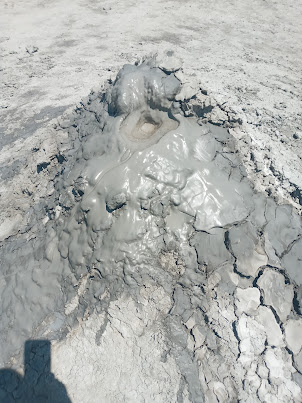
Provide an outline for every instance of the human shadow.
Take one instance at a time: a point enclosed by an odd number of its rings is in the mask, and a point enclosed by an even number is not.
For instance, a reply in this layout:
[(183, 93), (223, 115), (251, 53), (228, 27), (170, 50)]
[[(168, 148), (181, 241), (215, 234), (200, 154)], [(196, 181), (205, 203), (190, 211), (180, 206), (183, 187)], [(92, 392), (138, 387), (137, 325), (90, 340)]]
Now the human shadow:
[(10, 369), (0, 369), (0, 403), (71, 403), (64, 385), (59, 381), (55, 377), (51, 372), (51, 343), (47, 340), (29, 340), (25, 342), (24, 357), (24, 378), (15, 371)]

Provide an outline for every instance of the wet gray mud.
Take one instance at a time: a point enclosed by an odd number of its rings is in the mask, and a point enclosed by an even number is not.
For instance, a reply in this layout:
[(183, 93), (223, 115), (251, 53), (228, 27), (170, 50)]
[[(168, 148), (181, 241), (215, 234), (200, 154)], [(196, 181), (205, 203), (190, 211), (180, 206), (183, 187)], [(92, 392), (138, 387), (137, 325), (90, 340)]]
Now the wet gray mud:
[[(204, 106), (196, 107), (196, 96), (187, 101), (180, 96), (182, 85), (173, 66), (158, 68), (154, 59), (149, 59), (140, 64), (124, 66), (114, 82), (110, 82), (100, 91), (93, 91), (69, 116), (58, 123), (57, 131), (62, 133), (62, 151), (59, 168), (54, 183), (54, 191), (32, 215), (37, 222), (47, 213), (47, 221), (30, 241), (8, 239), (2, 244), (1, 307), (1, 354), (2, 366), (18, 350), (26, 338), (46, 335), (51, 339), (63, 339), (81, 316), (97, 312), (107, 317), (96, 338), (96, 346), (100, 343), (111, 317), (108, 312), (111, 303), (126, 295), (135, 301), (139, 313), (146, 308), (140, 303), (142, 291), (150, 287), (162, 289), (169, 301), (159, 313), (157, 320), (167, 346), (165, 360), (171, 355), (176, 364), (180, 379), (175, 399), (179, 402), (260, 402), (286, 401), (301, 402), (302, 372), (302, 263), (302, 219), (290, 205), (278, 205), (272, 198), (256, 191), (248, 179), (232, 137), (225, 128), (203, 123)], [(188, 108), (194, 112), (188, 118)], [(158, 395), (154, 401), (164, 401)]]

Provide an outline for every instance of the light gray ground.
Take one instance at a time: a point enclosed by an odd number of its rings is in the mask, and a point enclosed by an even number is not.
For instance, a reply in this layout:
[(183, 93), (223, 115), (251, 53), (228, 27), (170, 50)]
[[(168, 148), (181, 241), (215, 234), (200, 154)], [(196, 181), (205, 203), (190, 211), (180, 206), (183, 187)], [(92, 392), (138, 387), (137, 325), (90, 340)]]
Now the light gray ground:
[[(298, 69), (298, 7), (259, 1), (251, 6), (216, 3), (210, 10), (199, 2), (156, 2), (149, 4), (72, 3), (70, 7), (60, 2), (31, 5), (26, 13), (21, 3), (5, 3), (6, 36), (2, 38), (3, 74), (1, 178), (2, 298), (2, 363), (15, 354), (27, 337), (48, 337), (54, 344), (53, 371), (65, 384), (72, 401), (238, 401), (301, 401), (301, 310), (301, 251), (300, 190), (301, 186), (299, 146), (301, 139)], [(167, 47), (183, 59), (183, 68), (174, 74), (183, 84), (181, 93), (175, 96), (179, 110), (164, 99), (174, 99), (176, 85), (167, 81), (165, 96), (151, 102), (156, 113), (139, 103), (117, 131), (122, 134), (121, 140), (98, 141), (101, 130), (111, 139), (116, 123), (100, 110), (101, 89), (96, 90), (79, 105), (79, 99), (115, 72), (122, 64), (152, 51), (161, 51)], [(103, 102), (113, 109), (108, 115), (124, 116), (127, 110), (121, 103), (125, 89)], [(62, 113), (65, 107), (76, 104), (55, 125), (46, 123)], [(209, 121), (230, 130), (197, 125), (192, 119), (202, 124)], [(164, 117), (168, 107), (175, 118), (170, 121)], [(293, 204), (277, 207), (273, 199)], [(18, 367), (20, 363), (17, 353), (11, 363)], [(142, 152), (141, 141), (151, 149)], [(280, 46), (280, 32), (286, 33)], [(247, 183), (245, 169), (253, 184)], [(191, 118), (178, 117), (180, 113)]]
[(55, 116), (59, 116), (64, 108), (77, 102), (104, 79), (113, 78), (122, 65), (127, 62), (133, 63), (137, 58), (162, 49), (171, 48), (183, 59), (186, 75), (193, 74), (219, 103), (236, 110), (245, 124), (244, 131), (253, 140), (252, 149), (244, 150), (248, 161), (252, 150), (257, 169), (261, 171), (259, 187), (264, 181), (264, 187), (274, 189), (282, 195), (294, 192), (299, 198), (301, 186), (301, 160), (299, 151), (301, 144), (301, 17), (302, 1), (274, 1), (258, 0), (249, 5), (243, 1), (217, 1), (213, 4), (203, 1), (142, 1), (138, 4), (134, 1), (105, 1), (101, 2), (76, 0), (71, 2), (53, 1), (49, 2), (33, 1), (2, 1), (1, 6), (1, 89), (2, 125), (8, 137), (0, 141), (10, 143), (12, 139), (25, 138), (46, 121)]

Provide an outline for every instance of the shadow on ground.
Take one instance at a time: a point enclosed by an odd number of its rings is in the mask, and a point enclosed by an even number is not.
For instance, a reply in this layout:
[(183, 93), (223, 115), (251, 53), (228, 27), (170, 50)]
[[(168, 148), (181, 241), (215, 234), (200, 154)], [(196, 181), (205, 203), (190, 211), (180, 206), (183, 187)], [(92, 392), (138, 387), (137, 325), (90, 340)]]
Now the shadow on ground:
[(46, 402), (51, 403), (71, 403), (64, 385), (59, 381), (55, 377), (51, 372), (51, 343), (47, 340), (29, 340), (25, 342), (24, 357), (24, 378), (15, 371), (10, 369), (0, 369), (0, 403), (42, 403)]

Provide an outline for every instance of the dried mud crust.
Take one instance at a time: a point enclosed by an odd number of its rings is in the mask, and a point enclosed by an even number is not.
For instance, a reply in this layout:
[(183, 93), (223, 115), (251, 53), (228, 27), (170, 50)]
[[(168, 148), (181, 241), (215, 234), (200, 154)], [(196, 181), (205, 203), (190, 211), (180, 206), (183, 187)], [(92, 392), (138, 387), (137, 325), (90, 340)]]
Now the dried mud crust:
[[(114, 288), (118, 281), (112, 276), (110, 294), (114, 301), (110, 303), (107, 292), (103, 292), (98, 270), (93, 268), (79, 281), (73, 278), (67, 263), (62, 281), (60, 277), (61, 263), (51, 272), (43, 260), (43, 270), (33, 270), (31, 259), (43, 256), (36, 243), (37, 234), (44, 238), (39, 222), (53, 221), (59, 214), (67, 216), (73, 206), (65, 200), (49, 199), (55, 190), (59, 172), (70, 170), (74, 164), (74, 152), (94, 130), (102, 130), (103, 125), (93, 105), (93, 98), (103, 91), (96, 91), (77, 105), (77, 113), (70, 118), (69, 110), (55, 130), (45, 131), (45, 120), (61, 115), (67, 105), (73, 105), (101, 78), (113, 78), (123, 63), (133, 63), (138, 57), (170, 47), (184, 59), (186, 76), (181, 82), (191, 84), (193, 75), (203, 82), (188, 91), (184, 98), (194, 104), (194, 96), (201, 87), (196, 115), (214, 113), (213, 123), (226, 126), (231, 122), (230, 131), (238, 141), (235, 154), (241, 153), (245, 167), (255, 187), (282, 203), (294, 203), (296, 211), (300, 211), (301, 197), (301, 85), (299, 81), (301, 61), (301, 2), (256, 0), (252, 4), (237, 1), (205, 3), (199, 1), (181, 2), (171, 1), (113, 2), (109, 0), (103, 5), (80, 0), (48, 3), (30, 0), (1, 2), (3, 35), (0, 39), (2, 58), (1, 105), (4, 147), (1, 151), (1, 219), (5, 219), (5, 225), (0, 227), (5, 246), (0, 252), (9, 259), (0, 262), (8, 275), (22, 270), (28, 278), (11, 277), (11, 282), (1, 279), (10, 318), (10, 326), (14, 326), (14, 308), (23, 305), (26, 313), (31, 309), (37, 321), (52, 308), (51, 303), (59, 297), (56, 291), (62, 288), (63, 306), (67, 299), (66, 315), (61, 306), (54, 319), (50, 316), (33, 334), (30, 329), (37, 324), (25, 319), (24, 330), (8, 335), (5, 352), (14, 353), (20, 335), (58, 337), (60, 323), (64, 323), (61, 335), (65, 335), (74, 324), (71, 317), (80, 318), (79, 331), (69, 333), (70, 339), (64, 337), (53, 360), (55, 371), (67, 385), (74, 402), (98, 400), (118, 402), (128, 401), (191, 402), (186, 377), (196, 380), (196, 374), (181, 374), (170, 352), (175, 349), (181, 354), (189, 349), (185, 362), (199, 359), (210, 364), (202, 368), (203, 390), (208, 401), (281, 401), (293, 401), (294, 387), (279, 380), (291, 379), (301, 385), (300, 372), (292, 373), (293, 367), (301, 368), (301, 352), (296, 355), (301, 311), (301, 294), (294, 273), (287, 274), (278, 264), (278, 259), (290, 268), (292, 259), (300, 259), (301, 241), (295, 232), (292, 210), (272, 207), (282, 226), (266, 225), (271, 238), (275, 231), (292, 240), (282, 253), (282, 243), (276, 239), (269, 252), (274, 262), (255, 273), (255, 268), (263, 256), (255, 243), (254, 230), (247, 236), (246, 222), (227, 230), (215, 233), (222, 250), (220, 261), (231, 256), (238, 261), (226, 270), (211, 274), (206, 270), (202, 279), (194, 282), (190, 271), (184, 276), (184, 263), (197, 262), (194, 252), (185, 261), (178, 251), (162, 250), (158, 261), (148, 261), (144, 271), (156, 266), (174, 278), (173, 307), (181, 322), (174, 326), (162, 313), (170, 312), (172, 289), (159, 288), (156, 274), (151, 273), (154, 288), (145, 285), (140, 289), (142, 310), (138, 309), (138, 294), (131, 301), (116, 298)], [(123, 191), (118, 194), (108, 194), (105, 202), (111, 215), (127, 207), (127, 196)], [(249, 280), (237, 242), (242, 237), (246, 245), (255, 249), (251, 255), (253, 274)], [(183, 327), (183, 308), (196, 302), (195, 295), (207, 295), (199, 305), (199, 316), (190, 318)], [(78, 178), (70, 190), (76, 202), (81, 201), (86, 185), (85, 178)], [(167, 211), (165, 201), (156, 199), (149, 208), (153, 215)], [(23, 253), (24, 244), (15, 243), (16, 236), (33, 239), (26, 245), (28, 257)], [(32, 278), (36, 282), (33, 306), (31, 297)], [(213, 238), (205, 235), (201, 242), (211, 245)], [(291, 310), (285, 325), (280, 321), (291, 306)], [(230, 372), (240, 353), (237, 373)], [(127, 266), (119, 268), (123, 276), (132, 271)], [(286, 301), (285, 311), (280, 312), (279, 299)], [(269, 243), (268, 235), (260, 234), (261, 242)], [(188, 349), (178, 344), (188, 337)], [(274, 214), (266, 214), (266, 221), (273, 221)], [(250, 393), (237, 395), (237, 387)], [(0, 323), (9, 330), (3, 315)], [(83, 151), (84, 158), (89, 156), (89, 147)], [(203, 251), (199, 253), (213, 266)], [(254, 362), (248, 364), (257, 355), (257, 369)], [(276, 284), (272, 295), (270, 283)], [(17, 317), (27, 317), (20, 310)], [(125, 376), (124, 367), (132, 376)], [(224, 357), (229, 365), (221, 363)], [(144, 334), (137, 342), (140, 331)], [(181, 220), (179, 226), (187, 225)]]
[[(274, 138), (267, 144), (263, 141), (257, 140), (253, 135), (253, 124), (246, 122), (243, 115), (237, 112), (229, 105), (221, 105), (206, 91), (201, 88), (191, 99), (185, 99), (182, 106), (184, 112), (186, 116), (193, 116), (200, 119), (200, 122), (206, 123), (209, 122), (215, 125), (227, 128), (234, 139), (236, 146), (236, 151), (245, 167), (249, 178), (257, 190), (264, 192), (269, 196), (273, 197), (278, 203), (289, 203), (293, 205), (300, 215), (302, 211), (302, 174), (302, 163), (300, 158), (301, 144), (294, 139), (300, 139), (300, 137), (293, 135), (293, 141), (284, 140), (282, 136)], [(285, 142), (295, 156), (295, 160), (286, 160), (283, 150)], [(297, 126), (302, 118), (297, 114)], [(280, 141), (283, 145), (277, 146)], [(267, 128), (268, 132), (272, 129)], [(273, 143), (275, 140), (275, 147)]]
[[(37, 271), (33, 274), (42, 294), (50, 284), (41, 270), (47, 260), (47, 271), (53, 275), (53, 290), (60, 284), (64, 284), (60, 312), (63, 329), (80, 321), (80, 328), (65, 341), (54, 343), (66, 358), (73, 351), (80, 356), (83, 345), (98, 356), (95, 365), (102, 365), (114, 374), (118, 369), (108, 356), (119, 362), (116, 347), (126, 348), (131, 361), (136, 356), (137, 395), (150, 400), (156, 388), (156, 401), (167, 401), (176, 394), (177, 401), (197, 402), (262, 401), (272, 400), (301, 402), (301, 345), (295, 336), (301, 326), (301, 283), (299, 258), (302, 229), (301, 219), (290, 205), (280, 205), (265, 193), (257, 192), (253, 183), (248, 180), (238, 147), (238, 138), (231, 135), (243, 124), (235, 113), (225, 110), (201, 91), (189, 98), (176, 70), (164, 72), (146, 60), (145, 64), (124, 68), (114, 83), (108, 83), (102, 90), (94, 91), (70, 113), (66, 113), (56, 125), (54, 154), (37, 165), (37, 177), (52, 178), (51, 191), (45, 198), (44, 204), (34, 215), (38, 225), (27, 229), (34, 236), (42, 216), (46, 227), (39, 235), (47, 242), (27, 247), (28, 254), (36, 250)], [(63, 358), (56, 357), (55, 371), (73, 394), (75, 401), (82, 396), (81, 384), (88, 385), (95, 377), (89, 369), (83, 372), (73, 372), (74, 361)], [(148, 140), (125, 142), (119, 128), (132, 115), (135, 127), (148, 123)], [(109, 401), (116, 392), (111, 383), (112, 377), (101, 371), (98, 378), (99, 390)], [(132, 93), (122, 96), (132, 75), (146, 78), (138, 88), (138, 104), (132, 102)], [(132, 393), (125, 373), (119, 373), (118, 401), (126, 401)], [(160, 373), (168, 372), (167, 388), (152, 374), (152, 383), (147, 383), (153, 358)], [(6, 303), (17, 306), (22, 285), (12, 298), (9, 290), (15, 283), (6, 282)], [(168, 80), (159, 93), (143, 91), (157, 81)], [(22, 256), (16, 255), (15, 260), (8, 257), (5, 264), (8, 277)], [(47, 324), (35, 329), (35, 334), (51, 334), (54, 339), (61, 330), (49, 331)], [(178, 124), (157, 136), (165, 119)], [(99, 325), (98, 331), (90, 321), (87, 328), (84, 320), (93, 317)], [(29, 322), (26, 329), (22, 324), (23, 335), (32, 333)], [(152, 337), (155, 355), (148, 354), (150, 341)], [(27, 294), (27, 305), (36, 305)], [(90, 334), (89, 343), (85, 345), (86, 331)], [(141, 338), (137, 350), (137, 336), (148, 335)], [(80, 374), (81, 381), (87, 375), (84, 382), (75, 381)], [(30, 284), (24, 283), (24, 289), (30, 289)], [(63, 279), (59, 270), (64, 268)]]
[[(259, 191), (249, 182), (237, 148), (238, 143), (230, 133), (241, 121), (234, 115), (229, 115), (216, 105), (212, 109), (201, 103), (202, 93), (194, 96), (188, 101), (181, 100), (181, 90), (171, 107), (179, 126), (149, 148), (145, 148), (125, 159), (127, 172), (116, 157), (112, 177), (102, 176), (102, 182), (92, 182), (86, 199), (83, 184), (68, 194), (78, 195), (82, 191), (83, 197), (61, 200), (66, 211), (56, 230), (60, 254), (69, 261), (76, 278), (88, 268), (101, 288), (95, 295), (100, 300), (107, 287), (113, 301), (116, 290), (128, 290), (134, 299), (138, 298), (142, 285), (155, 284), (163, 288), (172, 301), (165, 308), (168, 312), (160, 326), (165, 332), (165, 342), (170, 348), (168, 355), (174, 360), (184, 379), (189, 401), (246, 401), (250, 398), (259, 402), (278, 397), (279, 401), (301, 402), (300, 343), (295, 344), (293, 334), (301, 325), (301, 285), (300, 268), (297, 264), (298, 245), (302, 234), (301, 219), (292, 206), (277, 204), (272, 197)], [(100, 104), (100, 95), (94, 92), (71, 119), (67, 131), (72, 135), (80, 134), (91, 118), (101, 122), (107, 116)], [(89, 150), (84, 146), (81, 152), (87, 160), (98, 155), (96, 148)], [(70, 186), (77, 184), (77, 178), (70, 175)], [(113, 278), (117, 281), (114, 292), (109, 285)], [(108, 253), (109, 243), (116, 246)], [(183, 390), (180, 386), (179, 399), (182, 399)], [(198, 169), (194, 168), (194, 161), (198, 161)], [(99, 234), (91, 236), (91, 229)], [(77, 173), (76, 162), (72, 170)], [(178, 116), (181, 110), (186, 117)], [(194, 123), (198, 117), (200, 126)], [(206, 185), (206, 197), (202, 195)]]
[[(301, 115), (301, 84), (299, 80), (301, 60), (301, 27), (299, 17), (301, 13), (301, 2), (256, 0), (251, 8), (247, 4), (229, 0), (226, 8), (224, 1), (216, 1), (205, 14), (206, 5), (194, 0), (189, 4), (172, 1), (164, 3), (160, 0), (152, 2), (142, 1), (139, 7), (133, 2), (118, 4), (108, 0), (104, 6), (87, 4), (81, 0), (72, 1), (69, 8), (55, 1), (44, 7), (38, 0), (5, 2), (1, 4), (3, 33), (0, 43), (3, 56), (1, 94), (2, 127), (4, 136), (1, 140), (5, 143), (32, 135), (33, 131), (51, 116), (59, 116), (67, 105), (75, 104), (80, 94), (87, 94), (92, 85), (102, 78), (114, 77), (123, 63), (131, 63), (146, 54), (171, 47), (184, 61), (186, 70), (203, 82), (202, 87), (217, 99), (222, 106), (233, 108), (247, 126), (243, 131), (247, 136), (242, 143), (247, 164), (265, 174), (265, 180), (258, 174), (263, 187), (275, 188), (278, 195), (278, 186), (281, 181), (282, 197), (297, 202), (301, 197)], [(252, 148), (258, 152), (250, 154), (248, 139), (252, 139)], [(179, 35), (175, 35), (175, 23), (179, 24)], [(41, 20), (42, 24), (36, 24), (36, 14)], [(80, 14), (82, 23), (74, 24), (78, 19)], [(19, 25), (20, 18), (28, 23)], [(118, 44), (113, 50), (112, 42)], [(68, 36), (64, 31), (68, 25)], [(82, 41), (83, 37), (92, 39)], [(101, 37), (101, 44), (96, 39)]]

